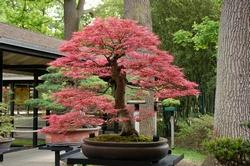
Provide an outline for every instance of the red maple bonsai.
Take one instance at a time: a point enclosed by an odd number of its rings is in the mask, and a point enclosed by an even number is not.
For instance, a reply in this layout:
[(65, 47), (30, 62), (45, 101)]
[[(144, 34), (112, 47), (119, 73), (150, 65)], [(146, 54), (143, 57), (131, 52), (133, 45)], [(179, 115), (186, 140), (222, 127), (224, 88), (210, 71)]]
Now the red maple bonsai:
[(121, 135), (124, 136), (132, 135), (137, 133), (132, 124), (132, 119), (125, 103), (125, 88), (127, 84), (145, 89), (154, 91), (156, 96), (160, 98), (172, 98), (180, 96), (194, 95), (198, 94), (197, 84), (189, 81), (185, 79), (183, 74), (180, 69), (172, 64), (174, 58), (165, 51), (159, 49), (160, 43), (159, 38), (146, 28), (142, 26), (137, 25), (135, 21), (123, 19), (111, 18), (105, 19), (97, 19), (92, 23), (86, 27), (80, 32), (76, 32), (71, 39), (61, 46), (60, 50), (66, 54), (49, 64), (58, 68), (67, 76), (74, 78), (75, 80), (86, 79), (93, 76), (97, 76), (102, 79), (108, 82), (108, 85), (114, 86), (114, 102), (102, 95), (94, 88), (69, 87), (59, 92), (54, 94), (56, 101), (66, 106), (79, 113), (71, 113), (73, 118), (67, 117), (75, 126), (86, 123), (100, 124), (102, 122), (96, 117), (86, 118), (80, 119), (79, 114), (84, 115), (94, 107), (98, 111), (110, 114), (117, 114), (122, 123), (122, 128)]

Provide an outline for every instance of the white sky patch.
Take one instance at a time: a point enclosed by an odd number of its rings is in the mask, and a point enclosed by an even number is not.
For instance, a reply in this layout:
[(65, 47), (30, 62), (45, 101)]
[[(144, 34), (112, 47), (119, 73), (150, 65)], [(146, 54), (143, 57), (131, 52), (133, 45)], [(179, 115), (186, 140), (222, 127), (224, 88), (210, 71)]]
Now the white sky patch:
[[(58, 6), (53, 6), (55, 7), (48, 8), (47, 11), (49, 16), (54, 17), (54, 20), (60, 20), (61, 18), (61, 14), (63, 14), (63, 11), (59, 12), (60, 13), (56, 12), (58, 10)], [(103, 3), (103, 1), (101, 0), (86, 0), (84, 6), (84, 10), (86, 10), (97, 7), (98, 5)]]
[(103, 1), (101, 0), (86, 0), (84, 7), (84, 9), (89, 9), (95, 7), (96, 7)]

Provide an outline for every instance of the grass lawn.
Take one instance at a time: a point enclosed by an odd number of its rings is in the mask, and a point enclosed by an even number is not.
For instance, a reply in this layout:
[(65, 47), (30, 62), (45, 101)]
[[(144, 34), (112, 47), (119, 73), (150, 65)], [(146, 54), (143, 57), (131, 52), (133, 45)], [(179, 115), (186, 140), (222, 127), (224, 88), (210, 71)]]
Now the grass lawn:
[(187, 160), (192, 161), (194, 163), (201, 164), (205, 158), (207, 156), (197, 151), (183, 148), (177, 147), (173, 149), (172, 150), (172, 154), (177, 155), (185, 154), (184, 155), (184, 159)]
[[(32, 139), (23, 139), (17, 138), (12, 142), (12, 146), (32, 146)], [(45, 144), (45, 141), (43, 140), (38, 140), (38, 145), (43, 144)]]

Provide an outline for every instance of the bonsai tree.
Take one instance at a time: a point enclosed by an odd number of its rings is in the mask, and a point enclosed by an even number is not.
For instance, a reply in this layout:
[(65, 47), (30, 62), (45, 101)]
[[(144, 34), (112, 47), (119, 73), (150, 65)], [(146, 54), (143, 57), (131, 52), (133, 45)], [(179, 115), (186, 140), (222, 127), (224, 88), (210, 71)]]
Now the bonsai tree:
[(64, 107), (60, 104), (55, 102), (51, 96), (52, 93), (55, 92), (59, 91), (65, 86), (71, 82), (70, 78), (66, 77), (61, 73), (60, 73), (59, 69), (51, 68), (53, 67), (48, 67), (47, 69), (48, 73), (43, 75), (41, 78), (44, 82), (36, 87), (36, 88), (39, 92), (40, 95), (39, 98), (35, 99), (31, 99), (26, 101), (25, 104), (27, 107), (32, 108), (39, 108), (53, 111), (55, 113), (60, 113), (64, 112), (66, 108)]
[(7, 104), (3, 103), (0, 103), (0, 112), (1, 110), (0, 115), (0, 141), (3, 140), (8, 139), (9, 136), (13, 129), (13, 126), (11, 122), (12, 122), (13, 118), (14, 117), (9, 116), (7, 113), (8, 109), (7, 111)]
[[(59, 68), (64, 75), (75, 80), (80, 80), (95, 76), (107, 81), (107, 88), (112, 86), (114, 99), (105, 96), (94, 88), (84, 88), (80, 86), (69, 86), (64, 88), (59, 92), (53, 94), (56, 101), (64, 106), (75, 110), (71, 113), (75, 118), (70, 118), (71, 115), (68, 115), (68, 119), (72, 120), (72, 123), (77, 123), (81, 124), (88, 123), (93, 123), (98, 124), (102, 122), (100, 114), (105, 113), (117, 116), (116, 120), (122, 123), (122, 127), (121, 136), (138, 135), (132, 123), (134, 119), (125, 103), (125, 97), (126, 85), (134, 86), (144, 90), (149, 90), (154, 91), (155, 96), (159, 98), (166, 98), (193, 95), (198, 95), (197, 84), (186, 80), (181, 70), (172, 64), (174, 58), (167, 52), (159, 49), (160, 45), (159, 38), (146, 28), (131, 20), (113, 18), (101, 19), (99, 18), (79, 32), (75, 32), (72, 38), (60, 47), (60, 51), (64, 52), (65, 56), (53, 61), (50, 65), (55, 68)], [(86, 117), (89, 111), (93, 106), (97, 113), (95, 117)]]
[[(48, 73), (42, 76), (43, 83), (37, 86), (36, 88), (39, 92), (40, 96), (38, 99), (31, 99), (26, 101), (25, 104), (27, 107), (34, 108), (39, 108), (48, 110), (52, 111), (55, 115), (47, 116), (43, 117), (49, 122), (50, 127), (40, 130), (45, 133), (47, 132), (54, 133), (64, 133), (68, 130), (73, 128), (82, 127), (91, 127), (89, 123), (76, 122), (75, 119), (82, 119), (82, 116), (86, 116), (83, 114), (77, 114), (80, 112), (72, 112), (71, 108), (65, 107), (61, 104), (54, 100), (52, 96), (53, 93), (58, 92), (63, 88), (71, 86), (75, 86), (83, 88), (90, 88), (95, 89), (98, 91), (106, 87), (106, 83), (102, 80), (97, 77), (93, 76), (83, 80), (79, 79), (73, 79), (70, 77), (64, 76), (61, 72), (59, 68), (48, 67), (47, 69)], [(105, 94), (111, 94), (111, 91), (106, 91)], [(95, 126), (95, 124), (90, 123)]]
[(167, 107), (176, 107), (180, 105), (180, 101), (172, 98), (167, 98), (169, 99), (164, 99), (162, 102), (162, 106)]

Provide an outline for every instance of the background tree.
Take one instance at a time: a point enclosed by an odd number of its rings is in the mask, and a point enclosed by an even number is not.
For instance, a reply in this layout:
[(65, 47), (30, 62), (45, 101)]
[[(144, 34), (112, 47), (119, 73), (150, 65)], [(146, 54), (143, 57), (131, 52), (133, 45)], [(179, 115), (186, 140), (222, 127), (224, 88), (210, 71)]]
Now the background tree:
[[(141, 25), (145, 26), (150, 30), (152, 31), (152, 25), (151, 10), (150, 1), (148, 0), (124, 0), (124, 18), (129, 19), (135, 20), (136, 21)], [(153, 116), (152, 118), (148, 118), (141, 121), (140, 124), (140, 133), (144, 135), (150, 136), (154, 136), (152, 135), (156, 134), (156, 129), (155, 122), (156, 120)], [(151, 92), (145, 97), (146, 104), (141, 106), (142, 109), (146, 109), (150, 111), (153, 111), (154, 109), (154, 95), (151, 90)]]
[[(194, 98), (189, 97), (184, 100), (182, 105), (182, 109), (186, 114), (187, 117), (191, 112), (192, 114), (190, 107), (199, 104), (199, 112), (204, 114), (205, 113), (213, 113), (214, 111), (215, 86), (216, 64), (217, 45), (219, 22), (215, 21), (207, 17), (206, 16), (200, 24), (194, 23), (193, 28), (191, 31), (180, 30), (174, 33), (175, 53), (176, 57), (176, 63), (185, 68), (185, 72), (189, 79), (198, 81), (200, 90), (199, 101)], [(192, 111), (195, 112), (195, 110)]]
[[(215, 82), (216, 54), (216, 45), (215, 41), (217, 36), (218, 23), (220, 12), (220, 0), (167, 0), (169, 1), (161, 0), (152, 0), (151, 3), (152, 9), (153, 31), (160, 36), (162, 43), (162, 48), (170, 51), (175, 57), (175, 64), (183, 68), (186, 75), (189, 79), (199, 83), (201, 93), (198, 100), (196, 97), (186, 97), (181, 99), (181, 109), (186, 117), (190, 115), (194, 112), (195, 113), (201, 112), (202, 113), (208, 112), (213, 113), (214, 111)], [(205, 47), (197, 46), (197, 44), (202, 41)], [(207, 37), (211, 35), (214, 38)], [(204, 42), (201, 40), (205, 39)]]
[(250, 120), (250, 91), (249, 87), (250, 83), (249, 75), (250, 59), (249, 52), (250, 40), (249, 42), (250, 35), (250, 31), (249, 27), (250, 23), (249, 16), (250, 18), (250, 1), (246, 0), (225, 0), (223, 3), (219, 36), (219, 46), (218, 55), (217, 72), (216, 93), (215, 116), (215, 122), (214, 131), (216, 136), (223, 137), (242, 137), (246, 139), (250, 139), (250, 133), (246, 129), (246, 127), (240, 126), (242, 122)]
[(181, 30), (192, 31), (192, 27), (194, 23), (201, 23), (204, 17), (208, 17), (212, 20), (219, 20), (220, 12), (220, 1), (218, 0), (162, 0), (152, 0), (151, 3), (152, 11), (153, 31), (158, 35), (159, 35), (162, 41), (162, 47), (167, 50), (173, 52), (175, 47), (174, 46), (173, 35), (176, 31)]
[(104, 18), (107, 17), (111, 16), (114, 17), (122, 18), (124, 14), (124, 5), (123, 0), (103, 0), (101, 4), (96, 8), (94, 14), (95, 12), (95, 16)]
[(54, 36), (62, 38), (63, 34), (63, 25), (61, 21), (62, 20), (62, 16), (54, 15), (54, 17), (53, 17), (49, 15), (53, 12), (57, 12), (59, 8), (57, 7), (61, 5), (57, 1), (49, 0), (42, 0), (44, 1), (36, 0), (32, 1), (24, 0), (5, 0), (0, 2), (0, 21), (3, 22), (15, 25), (22, 28), (29, 29), (36, 32), (40, 32), (47, 35)]
[(148, 0), (124, 0), (124, 18), (128, 19), (132, 19), (138, 21), (138, 23), (150, 29), (148, 30), (152, 30), (152, 25), (151, 10), (150, 1)]
[(64, 0), (63, 4), (64, 14), (64, 39), (68, 40), (69, 39), (72, 37), (72, 33), (78, 31), (80, 26), (80, 22), (82, 17), (85, 16), (87, 24), (89, 23), (89, 20), (93, 14), (91, 12), (92, 8), (91, 10), (84, 10), (84, 8), (85, 0)]
[(69, 39), (71, 35), (74, 31), (78, 31), (80, 26), (84, 26), (88, 24), (92, 18), (92, 9), (84, 10), (85, 0), (56, 0), (58, 1), (50, 0), (42, 0), (44, 1), (36, 0), (32, 1), (26, 0), (6, 0), (0, 2), (0, 21), (16, 25), (16, 26), (45, 34), (51, 36), (55, 36), (61, 38)]

